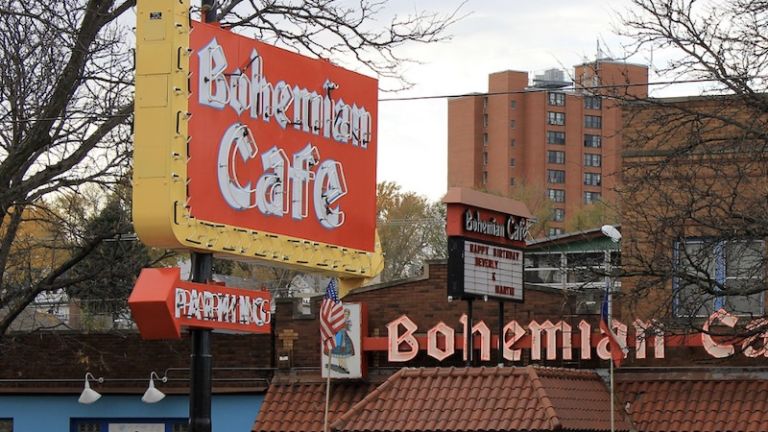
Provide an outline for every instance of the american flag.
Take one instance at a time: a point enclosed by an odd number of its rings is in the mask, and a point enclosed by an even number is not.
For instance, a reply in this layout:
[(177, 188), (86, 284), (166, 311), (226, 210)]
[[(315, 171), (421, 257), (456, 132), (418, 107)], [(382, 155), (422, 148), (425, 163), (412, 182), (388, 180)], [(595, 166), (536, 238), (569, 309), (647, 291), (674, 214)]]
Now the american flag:
[(620, 367), (621, 363), (625, 356), (627, 349), (621, 342), (619, 338), (612, 328), (608, 321), (608, 312), (611, 293), (610, 292), (610, 287), (607, 284), (601, 308), (601, 314), (599, 326), (602, 331), (607, 335), (609, 342), (609, 349), (613, 363), (616, 367)]
[(336, 346), (335, 334), (339, 332), (344, 326), (345, 318), (344, 309), (342, 304), (338, 297), (336, 279), (332, 278), (327, 287), (325, 296), (320, 307), (320, 330), (322, 343), (324, 352), (328, 352)]

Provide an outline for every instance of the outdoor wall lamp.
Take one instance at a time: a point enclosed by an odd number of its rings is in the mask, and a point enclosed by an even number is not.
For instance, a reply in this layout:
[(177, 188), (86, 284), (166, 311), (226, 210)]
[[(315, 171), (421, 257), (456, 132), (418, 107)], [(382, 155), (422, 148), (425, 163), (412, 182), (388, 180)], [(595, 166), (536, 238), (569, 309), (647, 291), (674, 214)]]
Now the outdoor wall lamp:
[(103, 377), (99, 377), (97, 380), (90, 372), (86, 372), (85, 377), (84, 388), (78, 400), (79, 403), (84, 404), (91, 404), (95, 402), (100, 399), (102, 395), (94, 390), (90, 386), (89, 379), (101, 383), (104, 381)]
[(156, 403), (162, 400), (165, 396), (165, 394), (156, 388), (154, 382), (154, 378), (156, 378), (164, 383), (167, 382), (167, 377), (165, 376), (161, 378), (153, 370), (150, 375), (150, 380), (148, 389), (145, 392), (141, 399), (145, 403)]

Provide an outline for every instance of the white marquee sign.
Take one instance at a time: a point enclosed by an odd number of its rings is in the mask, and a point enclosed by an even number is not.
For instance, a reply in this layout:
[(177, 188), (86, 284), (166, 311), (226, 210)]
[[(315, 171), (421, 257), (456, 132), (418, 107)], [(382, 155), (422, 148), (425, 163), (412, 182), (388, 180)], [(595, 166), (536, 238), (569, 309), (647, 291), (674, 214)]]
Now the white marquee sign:
[(468, 240), (464, 240), (464, 292), (468, 294), (521, 301), (523, 297), (523, 252), (517, 249), (481, 243)]

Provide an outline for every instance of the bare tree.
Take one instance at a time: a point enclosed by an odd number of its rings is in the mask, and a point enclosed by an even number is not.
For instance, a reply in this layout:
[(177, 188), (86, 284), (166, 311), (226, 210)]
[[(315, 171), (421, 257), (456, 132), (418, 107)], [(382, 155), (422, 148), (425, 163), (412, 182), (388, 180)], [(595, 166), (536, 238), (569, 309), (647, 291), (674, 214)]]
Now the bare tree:
[[(42, 216), (55, 225), (54, 213), (45, 210), (44, 198), (52, 194), (76, 193), (87, 184), (110, 185), (126, 174), (129, 165), (130, 151), (129, 117), (132, 111), (130, 51), (124, 29), (116, 19), (132, 7), (132, 2), (88, 1), (33, 2), (12, 0), (0, 7), (0, 77), (0, 123), (0, 215), (0, 306), (4, 311), (0, 324), (0, 334), (4, 333), (10, 324), (39, 293), (63, 288), (78, 280), (68, 274), (69, 270), (98, 246), (104, 237), (94, 237), (76, 250), (69, 252), (50, 266), (26, 272), (26, 278), (19, 275), (21, 256), (51, 247), (50, 243), (19, 244), (17, 240), (25, 225)], [(44, 211), (26, 212), (33, 205)]]
[[(348, 67), (362, 66), (370, 72), (383, 78), (392, 78), (398, 90), (411, 86), (402, 72), (402, 65), (415, 60), (400, 55), (397, 49), (408, 43), (432, 43), (446, 40), (448, 27), (461, 18), (459, 6), (443, 16), (435, 12), (417, 11), (411, 14), (388, 16), (387, 12), (388, 0), (362, 0), (354, 2), (347, 2), (336, 0), (312, 0), (297, 2), (286, 0), (228, 0), (218, 9), (218, 18), (224, 26), (236, 27), (239, 32), (252, 33), (255, 38), (279, 45), (285, 46), (316, 57), (333, 59)], [(381, 19), (390, 21), (387, 26), (380, 26), (375, 23)]]
[(447, 253), (447, 239), (445, 231), (445, 206), (441, 203), (430, 203), (428, 199), (413, 192), (402, 192), (400, 186), (392, 182), (382, 182), (377, 185), (377, 226), (380, 237), (385, 263), (381, 277), (382, 281), (389, 281), (418, 275), (423, 265), (424, 260), (430, 259), (445, 258)]
[[(61, 252), (46, 266), (32, 266), (29, 260), (40, 250), (49, 250), (54, 243), (20, 235), (36, 231), (30, 227), (46, 217), (46, 226), (60, 228), (68, 226), (67, 218), (49, 208), (59, 195), (81, 193), (87, 187), (111, 188), (130, 171), (133, 71), (131, 21), (135, 0), (5, 0), (0, 5), (0, 184), (0, 335), (4, 334), (13, 320), (41, 293), (58, 290), (84, 281), (91, 276), (71, 270), (100, 246), (104, 240), (129, 233), (105, 232), (90, 236), (73, 229), (68, 244), (77, 246)], [(409, 42), (429, 43), (443, 40), (448, 26), (458, 18), (455, 11), (445, 16), (423, 13), (389, 19), (389, 26), (379, 24), (386, 19), (386, 2), (363, 0), (352, 5), (336, 0), (312, 0), (298, 3), (285, 0), (256, 1), (231, 0), (219, 3), (219, 19), (223, 24), (259, 38), (312, 55), (348, 62), (381, 76), (398, 79), (401, 86), (408, 86), (399, 69), (404, 59), (398, 55), (398, 48)]]
[[(634, 50), (653, 49), (672, 59), (658, 69), (661, 75), (676, 82), (700, 81), (703, 93), (692, 97), (636, 100), (625, 99), (624, 162), (620, 195), (622, 200), (623, 264), (626, 279), (622, 285), (625, 303), (630, 313), (659, 319), (672, 328), (701, 330), (706, 318), (720, 307), (735, 315), (751, 317), (764, 316), (764, 296), (767, 289), (765, 240), (768, 236), (768, 98), (766, 94), (768, 67), (768, 40), (765, 30), (768, 19), (768, 3), (742, 0), (699, 2), (688, 0), (633, 0), (632, 10), (623, 16), (624, 33), (635, 40)], [(743, 336), (765, 331), (765, 325), (747, 329), (742, 324), (736, 331)]]

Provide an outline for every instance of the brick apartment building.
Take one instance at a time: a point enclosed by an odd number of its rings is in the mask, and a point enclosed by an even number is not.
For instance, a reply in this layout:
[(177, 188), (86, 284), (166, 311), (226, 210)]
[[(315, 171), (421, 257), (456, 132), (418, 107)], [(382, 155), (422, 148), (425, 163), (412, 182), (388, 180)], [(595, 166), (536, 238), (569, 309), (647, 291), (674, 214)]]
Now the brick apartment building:
[(606, 96), (624, 95), (634, 98), (647, 97), (648, 68), (644, 66), (603, 59), (576, 66), (574, 71), (575, 83), (565, 79), (563, 71), (554, 70), (535, 76), (531, 86), (527, 72), (506, 71), (489, 74), (488, 93), (451, 99), (448, 104), (448, 187), (466, 187), (512, 197), (516, 189), (525, 185), (546, 194), (553, 203), (552, 221), (543, 235), (562, 234), (570, 217), (586, 204), (600, 200), (615, 203), (614, 189), (621, 162), (621, 110), (617, 101)]

